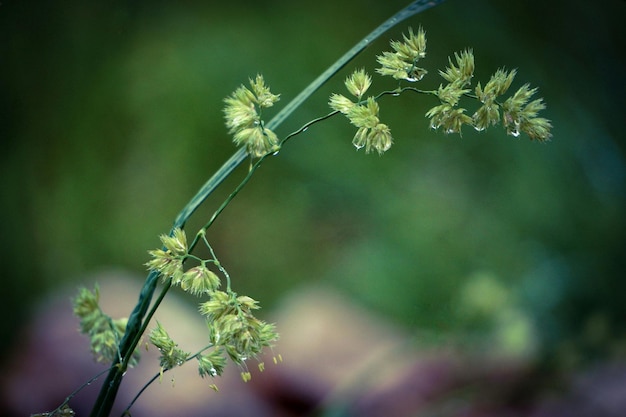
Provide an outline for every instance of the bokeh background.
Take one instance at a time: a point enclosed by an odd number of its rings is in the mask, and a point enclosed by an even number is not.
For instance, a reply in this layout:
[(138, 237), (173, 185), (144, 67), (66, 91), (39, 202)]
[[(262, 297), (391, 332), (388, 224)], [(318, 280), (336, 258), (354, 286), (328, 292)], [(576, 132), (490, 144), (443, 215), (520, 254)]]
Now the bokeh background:
[[(278, 306), (284, 296), (310, 284), (328, 286), (429, 344), (454, 344), (468, 350), (492, 351), (527, 358), (561, 369), (581, 369), (600, 362), (622, 360), (626, 351), (625, 223), (626, 181), (624, 122), (625, 95), (624, 66), (626, 2), (619, 0), (448, 1), (397, 26), (377, 41), (315, 95), (277, 131), (283, 135), (327, 111), (328, 94), (343, 90), (343, 79), (353, 68), (364, 67), (373, 73), (377, 54), (409, 27), (423, 26), (428, 37), (427, 75), (419, 87), (434, 90), (442, 81), (437, 72), (454, 52), (471, 46), (476, 56), (476, 79), (485, 82), (498, 67), (518, 68), (514, 89), (529, 81), (549, 105), (543, 115), (554, 121), (553, 140), (545, 145), (508, 136), (498, 127), (479, 133), (464, 128), (462, 137), (430, 130), (423, 114), (437, 102), (426, 96), (386, 97), (381, 104), (381, 120), (391, 126), (396, 144), (383, 157), (356, 152), (350, 142), (355, 130), (340, 117), (312, 127), (267, 161), (243, 193), (234, 200), (208, 235), (239, 291), (260, 300), (267, 312)], [(116, 267), (142, 275), (148, 249), (158, 246), (158, 235), (167, 231), (185, 202), (235, 150), (223, 124), (222, 99), (259, 72), (285, 103), (370, 30), (407, 3), (403, 1), (248, 1), (24, 2), (8, 0), (0, 4), (1, 269), (2, 273), (0, 352), (9, 352), (17, 333), (32, 316), (33, 307), (60, 288), (76, 286), (95, 271)], [(194, 216), (188, 228), (200, 226), (246, 172), (243, 165)], [(372, 92), (395, 87), (392, 81), (375, 76)]]

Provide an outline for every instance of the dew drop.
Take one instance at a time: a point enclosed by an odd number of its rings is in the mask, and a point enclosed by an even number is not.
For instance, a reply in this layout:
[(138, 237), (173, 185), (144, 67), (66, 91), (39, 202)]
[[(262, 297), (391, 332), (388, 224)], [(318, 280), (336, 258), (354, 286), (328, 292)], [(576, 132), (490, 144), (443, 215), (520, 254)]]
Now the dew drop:
[(515, 137), (519, 137), (520, 136), (520, 132), (519, 127), (520, 129), (520, 123), (519, 121), (515, 121), (514, 124), (514, 128), (511, 132), (511, 135)]

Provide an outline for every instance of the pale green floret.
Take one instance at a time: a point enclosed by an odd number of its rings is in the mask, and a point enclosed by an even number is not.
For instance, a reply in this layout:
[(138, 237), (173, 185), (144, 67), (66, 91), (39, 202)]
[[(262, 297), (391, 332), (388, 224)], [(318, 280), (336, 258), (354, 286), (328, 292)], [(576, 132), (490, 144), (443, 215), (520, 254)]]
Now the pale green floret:
[(452, 106), (456, 106), (463, 95), (467, 94), (471, 90), (460, 88), (459, 83), (451, 83), (444, 86), (440, 85), (437, 91), (437, 95), (439, 99), (443, 102), (448, 104)]
[(552, 136), (550, 132), (552, 126), (551, 122), (547, 119), (539, 117), (540, 118), (534, 118), (527, 121), (523, 121), (520, 125), (520, 129), (528, 135), (531, 139), (541, 141), (545, 141), (549, 140)]
[(182, 290), (190, 293), (193, 295), (198, 295), (209, 294), (216, 290), (220, 285), (220, 280), (218, 276), (204, 265), (200, 265), (187, 270), (182, 276), (180, 284)]
[(516, 74), (516, 70), (512, 70), (508, 73), (503, 69), (498, 69), (495, 74), (493, 74), (483, 89), (479, 82), (475, 91), (478, 98), (482, 103), (484, 103), (491, 101), (507, 92)]
[(530, 88), (528, 84), (525, 84), (511, 97), (506, 100), (502, 105), (503, 113), (503, 124), (508, 134), (515, 136), (519, 136), (520, 132), (528, 134), (530, 138), (534, 140), (545, 141), (551, 138), (550, 130), (552, 126), (549, 120), (535, 116), (546, 107), (541, 98), (528, 103), (529, 99), (537, 92), (536, 88)]
[(369, 153), (372, 149), (377, 151), (380, 155), (381, 154), (388, 150), (392, 146), (393, 141), (389, 127), (383, 123), (379, 123), (374, 127), (371, 130), (369, 137), (368, 146), (366, 146), (366, 153)]
[(372, 128), (379, 123), (378, 115), (379, 111), (379, 106), (373, 97), (369, 97), (364, 105), (356, 105), (351, 108), (347, 115), (348, 118), (352, 124), (359, 128), (363, 127)]
[(472, 117), (473, 125), (476, 130), (479, 131), (485, 130), (487, 128), (491, 125), (496, 125), (499, 121), (500, 116), (499, 109), (499, 105), (495, 103), (491, 102), (482, 106), (476, 111)]
[(149, 254), (154, 258), (145, 264), (149, 270), (157, 271), (162, 275), (164, 280), (172, 278), (174, 284), (177, 284), (182, 275), (183, 271), (183, 264), (181, 258), (173, 255), (170, 251), (164, 251), (160, 249), (149, 251)]
[(413, 29), (409, 26), (408, 32), (408, 36), (404, 34), (403, 35), (404, 42), (394, 41), (390, 42), (392, 47), (400, 58), (409, 61), (415, 61), (426, 56), (426, 40), (425, 33), (422, 27), (419, 27), (417, 35), (414, 34)]
[(266, 129), (259, 125), (251, 128), (246, 128), (236, 132), (232, 139), (237, 145), (245, 144), (250, 155), (257, 158), (278, 150), (279, 141), (277, 136), (271, 129)]
[(191, 354), (179, 348), (159, 322), (157, 322), (157, 327), (150, 332), (149, 339), (152, 344), (159, 350), (161, 354), (160, 358), (161, 374), (165, 371), (184, 364)]
[(179, 228), (176, 228), (171, 236), (165, 235), (161, 235), (160, 239), (167, 250), (171, 251), (174, 255), (185, 255), (187, 252), (187, 243), (185, 231)]
[(543, 101), (543, 99), (536, 99), (526, 105), (522, 111), (523, 116), (527, 118), (533, 118), (537, 115), (539, 111), (544, 110), (546, 106), (545, 105)]
[(254, 95), (253, 101), (263, 108), (268, 108), (274, 105), (280, 99), (280, 95), (275, 95), (271, 93), (269, 87), (265, 85), (262, 75), (258, 74), (254, 80), (250, 79), (249, 81)]
[(370, 76), (366, 73), (364, 69), (361, 69), (356, 71), (350, 76), (346, 79), (345, 83), (346, 87), (350, 93), (360, 100), (361, 98), (370, 87), (372, 81)]
[(456, 61), (456, 65), (453, 63), (451, 58), (449, 58), (449, 65), (445, 71), (439, 71), (440, 75), (450, 83), (459, 84), (462, 88), (470, 83), (474, 72), (474, 57), (471, 49), (468, 49), (460, 53), (455, 53), (454, 56)]
[(381, 66), (381, 67), (376, 70), (380, 75), (386, 76), (390, 76), (397, 80), (404, 80), (409, 77), (408, 72), (414, 66), (406, 63), (399, 57), (395, 53), (389, 52), (383, 52), (383, 54), (377, 57), (377, 60)]
[[(352, 142), (357, 149), (365, 148), (366, 153), (376, 150), (379, 154), (388, 150), (393, 142), (389, 127), (381, 123), (378, 116), (379, 112), (379, 105), (374, 97), (369, 97), (365, 100), (358, 103), (353, 102), (344, 96), (339, 94), (332, 94), (329, 101), (330, 107), (344, 114), (348, 119), (357, 129)], [(371, 78), (362, 70), (358, 70), (346, 79), (345, 83), (346, 87), (351, 93), (359, 98), (367, 91), (371, 84)]]
[(417, 36), (410, 27), (408, 36), (403, 34), (404, 42), (396, 41), (391, 41), (390, 44), (394, 52), (387, 51), (377, 57), (377, 61), (382, 66), (375, 71), (384, 76), (390, 76), (398, 80), (406, 80), (412, 82), (419, 81), (427, 74), (426, 70), (417, 66), (418, 60), (426, 56), (426, 40), (425, 33), (420, 26)]
[(198, 367), (199, 373), (201, 377), (209, 376), (213, 377), (222, 375), (223, 372), (226, 365), (226, 359), (224, 355), (224, 350), (221, 348), (216, 348), (206, 355), (200, 354), (196, 356), (198, 363)]
[(449, 104), (443, 104), (434, 107), (427, 112), (426, 115), (430, 120), (430, 127), (434, 129), (442, 128), (445, 133), (461, 133), (461, 127), (465, 124), (472, 125), (472, 118), (465, 114), (465, 109), (461, 108), (456, 108)]
[(497, 97), (505, 93), (510, 86), (516, 74), (515, 69), (507, 73), (504, 69), (498, 69), (495, 74), (491, 76), (484, 88), (478, 83), (475, 89), (476, 96), (483, 105), (476, 111), (472, 117), (474, 126), (476, 130), (481, 131), (492, 125), (498, 124), (500, 119), (500, 106), (496, 102)]
[(211, 299), (207, 301), (200, 304), (199, 310), (202, 315), (206, 315), (213, 321), (225, 315), (233, 312), (232, 307), (229, 302), (231, 297), (226, 292), (222, 291), (216, 291), (211, 294)]
[(340, 94), (332, 94), (329, 101), (329, 106), (334, 110), (338, 111), (346, 116), (349, 112), (356, 104), (346, 97)]
[(549, 120), (541, 117), (536, 117), (539, 111), (545, 109), (545, 105), (542, 99), (536, 99), (529, 103), (528, 100), (537, 92), (536, 88), (530, 88), (528, 84), (525, 84), (511, 97), (506, 100), (502, 105), (503, 111), (503, 124), (508, 134), (515, 136), (519, 136), (520, 132), (524, 132), (533, 140), (545, 141), (551, 138), (550, 130), (552, 126)]
[(410, 63), (403, 60), (396, 54), (391, 52), (383, 52), (383, 55), (378, 56), (377, 59), (381, 67), (375, 70), (381, 75), (390, 76), (397, 80), (405, 80), (411, 82), (419, 81), (429, 72), (423, 68), (417, 67), (414, 63)]
[(392, 146), (393, 141), (389, 127), (381, 123), (377, 123), (373, 128), (362, 127), (357, 130), (352, 142), (357, 149), (365, 148), (365, 152), (369, 153), (375, 150), (380, 154), (381, 154), (388, 150)]

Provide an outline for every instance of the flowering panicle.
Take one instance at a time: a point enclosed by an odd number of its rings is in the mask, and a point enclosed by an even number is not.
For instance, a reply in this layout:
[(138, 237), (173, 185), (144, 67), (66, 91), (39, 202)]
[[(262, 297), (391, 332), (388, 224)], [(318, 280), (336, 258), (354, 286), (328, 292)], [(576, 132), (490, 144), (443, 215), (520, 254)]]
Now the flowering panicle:
[[(520, 132), (525, 132), (533, 140), (545, 141), (551, 137), (550, 130), (552, 126), (549, 120), (537, 116), (539, 111), (546, 107), (541, 98), (530, 102), (530, 97), (537, 91), (524, 85), (510, 98), (503, 103), (497, 101), (498, 97), (506, 93), (516, 74), (515, 70), (508, 72), (502, 69), (497, 70), (484, 87), (479, 82), (474, 90), (475, 95), (471, 95), (471, 82), (474, 75), (475, 64), (473, 50), (467, 49), (448, 58), (449, 65), (439, 73), (447, 82), (446, 86), (440, 85), (438, 89), (427, 93), (436, 95), (441, 103), (433, 107), (425, 114), (430, 120), (430, 127), (434, 129), (442, 128), (445, 133), (461, 133), (462, 125), (469, 125), (480, 131), (501, 121), (507, 133), (513, 136), (519, 136)], [(397, 80), (420, 81), (428, 71), (417, 66), (418, 60), (425, 57), (426, 43), (425, 33), (420, 26), (417, 35), (410, 28), (408, 35), (403, 35), (403, 42), (391, 41), (392, 51), (388, 51), (377, 57), (377, 61), (382, 66), (376, 70), (381, 75), (390, 76)], [(335, 95), (331, 99), (331, 107), (347, 115), (353, 104), (344, 97)], [(466, 109), (458, 105), (462, 97), (478, 99), (482, 105), (472, 116), (468, 115)], [(354, 141), (356, 145), (367, 143), (368, 132), (358, 131)]]
[[(246, 367), (246, 361), (258, 357), (264, 347), (271, 347), (278, 338), (275, 326), (258, 319), (251, 312), (259, 308), (258, 302), (247, 296), (239, 296), (230, 290), (214, 292), (209, 300), (200, 304), (199, 309), (200, 313), (205, 316), (209, 332), (209, 340), (215, 349), (211, 354), (198, 357), (199, 367), (199, 372), (202, 377), (221, 375), (226, 362), (226, 356), (244, 369), (241, 374), (243, 380), (247, 382), (251, 376)], [(264, 369), (263, 365), (259, 363), (259, 369)]]
[(233, 362), (242, 365), (249, 359), (258, 356), (264, 347), (270, 347), (278, 337), (273, 324), (269, 324), (254, 317), (252, 311), (259, 308), (258, 302), (247, 296), (239, 296), (231, 291), (224, 292), (216, 291), (212, 296), (210, 300), (200, 304), (200, 313), (206, 316), (210, 340), (213, 345), (222, 347)]
[[(460, 133), (463, 125), (473, 126), (477, 131), (481, 131), (492, 125), (498, 124), (501, 120), (507, 134), (517, 137), (523, 131), (533, 140), (545, 141), (551, 137), (550, 130), (552, 126), (549, 120), (537, 116), (539, 111), (545, 109), (542, 98), (529, 102), (530, 97), (536, 93), (537, 89), (531, 89), (528, 84), (523, 85), (513, 96), (500, 103), (497, 99), (507, 92), (516, 75), (516, 70), (506, 71), (500, 68), (494, 73), (484, 87), (479, 82), (474, 89), (475, 95), (471, 95), (470, 87), (474, 71), (474, 59), (472, 51), (468, 49), (454, 55), (456, 64), (449, 58), (449, 65), (445, 71), (440, 71), (440, 75), (449, 83), (445, 86), (441, 85), (435, 93), (442, 104), (433, 107), (425, 114), (430, 120), (430, 126), (434, 129), (443, 128), (445, 133)], [(472, 116), (466, 115), (466, 109), (457, 106), (462, 96), (476, 99), (482, 104)], [(502, 118), (499, 116), (502, 109)]]
[[(230, 290), (229, 276), (217, 259), (205, 236), (204, 230), (198, 233), (214, 258), (208, 259), (201, 259), (189, 253), (185, 232), (177, 227), (170, 236), (164, 235), (159, 238), (165, 248), (149, 251), (152, 258), (145, 266), (163, 275), (163, 279), (171, 279), (172, 285), (179, 285), (182, 290), (197, 296), (209, 296), (208, 300), (200, 303), (199, 312), (206, 317), (211, 352), (193, 355), (198, 361), (198, 370), (201, 377), (221, 375), (226, 364), (227, 357), (245, 369), (246, 360), (257, 357), (263, 348), (270, 346), (278, 337), (274, 325), (266, 323), (254, 317), (253, 311), (259, 308), (258, 302), (247, 296), (238, 296)], [(161, 351), (161, 372), (180, 365), (192, 357), (186, 352), (178, 348), (161, 325), (157, 324), (150, 334), (150, 341)], [(221, 283), (219, 277), (206, 266), (212, 262), (227, 278), (229, 284), (226, 291), (218, 290)], [(199, 264), (184, 271), (185, 260), (194, 260)], [(250, 376), (247, 371), (242, 373), (242, 378), (247, 381)]]
[(250, 155), (257, 158), (278, 150), (279, 144), (278, 138), (272, 130), (265, 127), (260, 114), (263, 109), (271, 107), (279, 100), (279, 95), (272, 94), (266, 85), (262, 76), (258, 74), (254, 80), (249, 80), (251, 90), (242, 85), (230, 96), (224, 100), (226, 105), (224, 110), (226, 125), (233, 137), (233, 141), (238, 145), (244, 145)]
[(439, 71), (440, 75), (449, 83), (446, 86), (440, 85), (436, 93), (441, 102), (441, 104), (430, 109), (426, 114), (430, 121), (430, 127), (434, 129), (443, 128), (445, 133), (461, 133), (461, 127), (465, 124), (471, 124), (472, 120), (465, 112), (465, 108), (457, 108), (460, 98), (472, 90), (465, 88), (470, 84), (474, 71), (474, 58), (471, 50), (465, 50), (459, 54), (455, 53), (456, 66), (449, 57), (449, 65), (445, 71)]
[(184, 351), (178, 347), (178, 344), (174, 342), (167, 332), (158, 321), (157, 323), (157, 327), (150, 332), (149, 339), (152, 344), (157, 347), (161, 354), (160, 358), (161, 374), (165, 371), (181, 365), (187, 361), (190, 355), (189, 353)]
[[(467, 124), (480, 131), (501, 121), (508, 135), (519, 136), (520, 132), (525, 132), (531, 139), (543, 141), (550, 138), (551, 124), (549, 120), (538, 116), (538, 112), (546, 107), (542, 99), (529, 101), (536, 91), (525, 84), (511, 97), (502, 103), (497, 99), (507, 92), (516, 74), (515, 70), (508, 72), (502, 69), (497, 70), (484, 87), (479, 83), (473, 90), (471, 86), (475, 68), (474, 54), (470, 48), (448, 57), (448, 66), (438, 74), (448, 83), (433, 91), (423, 91), (410, 88), (397, 88), (397, 94), (409, 90), (436, 95), (441, 103), (427, 110), (426, 117), (430, 119), (430, 127), (434, 129), (442, 128), (445, 133), (461, 133), (462, 127)], [(372, 79), (362, 68), (353, 72), (345, 81), (345, 87), (357, 99), (354, 101), (340, 94), (332, 94), (328, 102), (332, 109), (345, 115), (357, 130), (352, 142), (357, 149), (365, 148), (366, 153), (376, 150), (380, 154), (389, 149), (392, 144), (392, 137), (388, 126), (379, 122), (379, 104), (374, 97), (363, 98), (365, 93), (371, 85)], [(388, 51), (378, 56), (377, 60), (381, 67), (376, 70), (379, 74), (393, 77), (397, 80), (416, 81), (421, 80), (428, 71), (417, 66), (418, 61), (426, 56), (426, 44), (425, 31), (420, 27), (416, 35), (411, 28), (407, 35), (403, 35), (403, 41), (391, 41), (392, 51)], [(476, 99), (482, 104), (471, 117), (460, 103), (463, 98)]]
[[(115, 320), (104, 313), (99, 306), (99, 287), (96, 285), (93, 292), (85, 288), (80, 288), (78, 294), (73, 300), (73, 312), (80, 320), (80, 331), (90, 337), (91, 350), (98, 362), (112, 363), (119, 355), (118, 346), (120, 341), (126, 330), (127, 319), (123, 318)], [(139, 351), (135, 350), (129, 365), (134, 366), (137, 362), (139, 358)]]
[(357, 149), (365, 148), (365, 152), (369, 153), (374, 150), (381, 154), (388, 150), (391, 146), (393, 141), (390, 130), (388, 126), (380, 122), (378, 117), (379, 111), (379, 105), (373, 97), (369, 97), (363, 101), (363, 96), (371, 84), (371, 78), (363, 69), (354, 71), (345, 81), (345, 85), (349, 92), (357, 98), (357, 102), (353, 102), (348, 98), (339, 94), (334, 94), (330, 96), (329, 104), (331, 108), (344, 114), (354, 126), (358, 129), (352, 142)]
[(472, 116), (474, 129), (481, 131), (490, 126), (500, 122), (500, 110), (502, 110), (502, 123), (508, 134), (517, 137), (523, 131), (533, 140), (545, 141), (551, 137), (550, 130), (552, 126), (549, 120), (537, 116), (539, 111), (546, 108), (542, 98), (529, 102), (530, 98), (537, 92), (536, 88), (531, 89), (529, 85), (525, 84), (503, 103), (498, 103), (497, 98), (507, 92), (517, 72), (513, 70), (508, 72), (503, 69), (498, 69), (483, 88), (479, 82), (475, 89), (476, 98), (483, 104)]

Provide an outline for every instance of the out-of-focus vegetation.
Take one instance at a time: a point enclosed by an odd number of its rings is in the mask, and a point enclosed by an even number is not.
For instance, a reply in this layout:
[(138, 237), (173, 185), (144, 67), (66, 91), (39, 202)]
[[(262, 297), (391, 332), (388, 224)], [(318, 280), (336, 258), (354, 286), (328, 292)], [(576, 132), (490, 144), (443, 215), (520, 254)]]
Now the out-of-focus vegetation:
[[(435, 104), (434, 97), (406, 95), (381, 101), (381, 117), (391, 126), (396, 144), (382, 157), (356, 152), (351, 143), (354, 129), (339, 117), (313, 127), (266, 163), (208, 235), (239, 291), (260, 300), (267, 310), (289, 290), (315, 281), (332, 285), (372, 309), (421, 334), (514, 354), (555, 353), (565, 366), (584, 360), (625, 354), (624, 268), (626, 178), (623, 116), (625, 87), (621, 54), (625, 50), (624, 1), (457, 1), (451, 0), (400, 25), (375, 43), (276, 132), (284, 135), (310, 119), (326, 113), (329, 93), (343, 89), (342, 82), (349, 70), (363, 65), (373, 73), (375, 57), (409, 26), (426, 28), (429, 54), (422, 64), (431, 72), (420, 83), (426, 89), (436, 88), (442, 81), (436, 70), (444, 67), (448, 56), (466, 47), (474, 48), (478, 79), (484, 82), (498, 67), (518, 68), (517, 89), (525, 80), (538, 87), (549, 108), (543, 114), (554, 122), (553, 140), (547, 144), (512, 138), (496, 127), (480, 134), (466, 129), (461, 137), (430, 131), (424, 113)], [(318, 1), (313, 3), (233, 1), (225, 2), (3, 2), (0, 6), (0, 93), (2, 273), (2, 342), (7, 344), (34, 302), (60, 286), (76, 283), (90, 271), (113, 266), (142, 272), (148, 249), (158, 246), (158, 235), (168, 230), (177, 212), (234, 149), (223, 124), (222, 99), (250, 77), (260, 72), (285, 103), (378, 23), (406, 4), (402, 1)], [(202, 224), (236, 182), (229, 179), (188, 228)], [(375, 76), (372, 91), (394, 87), (390, 80)]]

